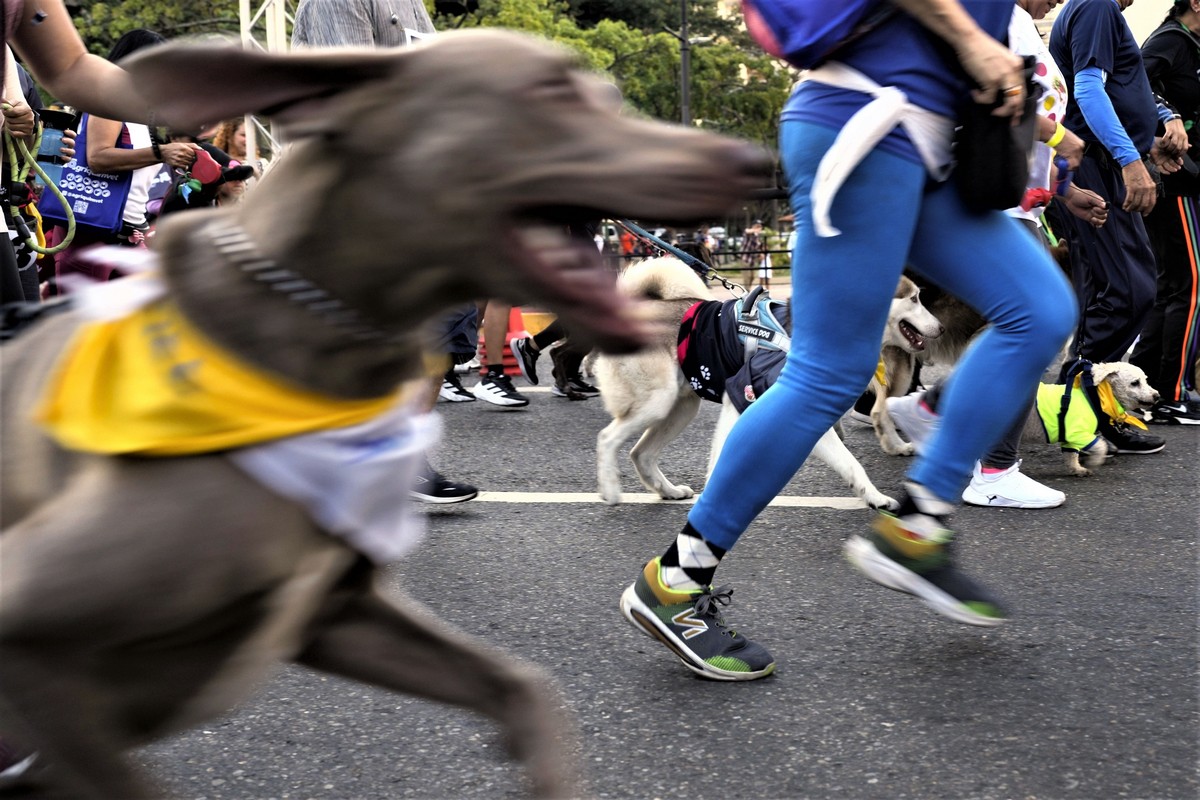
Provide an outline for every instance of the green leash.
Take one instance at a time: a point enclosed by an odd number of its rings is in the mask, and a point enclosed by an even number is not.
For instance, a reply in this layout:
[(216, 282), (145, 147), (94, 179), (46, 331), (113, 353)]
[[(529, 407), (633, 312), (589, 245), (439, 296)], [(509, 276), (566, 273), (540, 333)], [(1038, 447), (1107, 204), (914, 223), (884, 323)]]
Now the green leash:
[[(28, 178), (31, 167), (46, 187), (58, 197), (67, 218), (67, 231), (62, 241), (53, 247), (43, 247), (37, 241), (36, 237), (31, 233), (25, 243), (35, 252), (45, 255), (57, 254), (66, 248), (72, 241), (75, 235), (76, 227), (75, 216), (69, 204), (59, 189), (42, 168), (24, 141), (13, 136), (5, 129), (4, 140), (12, 177), (14, 184), (24, 184)], [(35, 136), (33, 154), (39, 149), (42, 136), (42, 129), (39, 125)], [(12, 205), (11, 210), (14, 217), (20, 216), (20, 210)], [(6, 103), (0, 105), (1, 109), (8, 109), (12, 106)], [(19, 149), (21, 158), (16, 157)]]

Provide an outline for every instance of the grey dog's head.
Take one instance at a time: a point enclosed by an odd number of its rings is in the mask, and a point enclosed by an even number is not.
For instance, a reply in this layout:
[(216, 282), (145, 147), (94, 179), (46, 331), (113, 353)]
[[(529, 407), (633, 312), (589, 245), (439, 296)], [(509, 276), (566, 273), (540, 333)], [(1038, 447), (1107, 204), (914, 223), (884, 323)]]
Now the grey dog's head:
[[(309, 253), (322, 253), (322, 234), (330, 224), (352, 225), (359, 233), (327, 258), (355, 267), (353, 276), (338, 275), (347, 293), (374, 319), (386, 319), (397, 307), (396, 293), (426, 292), (438, 305), (487, 296), (544, 303), (602, 346), (620, 351), (637, 345), (644, 334), (628, 300), (619, 297), (593, 243), (566, 236), (567, 224), (606, 218), (633, 218), (689, 226), (722, 215), (767, 177), (770, 164), (761, 149), (734, 140), (620, 113), (612, 93), (564, 50), (527, 36), (492, 29), (439, 35), (430, 42), (394, 50), (342, 50), (281, 55), (197, 47), (169, 47), (137, 57), (128, 65), (162, 120), (180, 128), (248, 112), (273, 115), (297, 144), (248, 201), (243, 213), (249, 228), (262, 211), (289, 222)], [(261, 198), (287, 174), (287, 200)]]

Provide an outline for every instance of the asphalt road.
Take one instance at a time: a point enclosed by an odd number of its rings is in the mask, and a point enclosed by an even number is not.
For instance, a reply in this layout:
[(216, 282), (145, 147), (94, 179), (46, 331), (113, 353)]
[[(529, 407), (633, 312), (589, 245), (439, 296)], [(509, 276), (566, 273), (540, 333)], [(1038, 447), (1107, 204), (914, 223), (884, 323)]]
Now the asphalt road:
[[(1024, 471), (1068, 493), (1065, 507), (1036, 511), (965, 508), (956, 517), (962, 563), (1008, 598), (1015, 618), (1000, 630), (979, 630), (943, 621), (913, 600), (870, 584), (843, 562), (840, 543), (870, 520), (866, 509), (768, 508), (721, 566), (717, 581), (736, 587), (729, 620), (772, 650), (779, 664), (776, 676), (736, 686), (697, 679), (656, 643), (623, 622), (616, 600), (646, 559), (664, 550), (684, 521), (686, 505), (476, 501), (427, 512), (428, 538), (416, 553), (386, 573), (386, 581), (464, 629), (544, 667), (553, 675), (579, 728), (586, 783), (579, 794), (599, 798), (1105, 799), (1197, 798), (1200, 720), (1197, 687), (1197, 531), (1200, 526), (1200, 430), (1156, 427), (1169, 441), (1160, 455), (1119, 457), (1091, 479), (1068, 478), (1054, 447), (1027, 446)], [(459, 711), (383, 692), (289, 667), (232, 715), (134, 754), (171, 797), (243, 800), (266, 798), (505, 798), (522, 796), (521, 773), (503, 758), (491, 723)], [(448, 474), (495, 492), (594, 492), (594, 436), (607, 420), (599, 400), (571, 402), (540, 391), (525, 410), (505, 411), (479, 403), (440, 406), (447, 424), (444, 445), (434, 461)], [(668, 474), (699, 488), (716, 408), (708, 406), (663, 463)], [(896, 489), (906, 462), (883, 455), (867, 428), (850, 425), (846, 441), (884, 492)], [(800, 496), (848, 496), (826, 467), (808, 464), (784, 492)]]

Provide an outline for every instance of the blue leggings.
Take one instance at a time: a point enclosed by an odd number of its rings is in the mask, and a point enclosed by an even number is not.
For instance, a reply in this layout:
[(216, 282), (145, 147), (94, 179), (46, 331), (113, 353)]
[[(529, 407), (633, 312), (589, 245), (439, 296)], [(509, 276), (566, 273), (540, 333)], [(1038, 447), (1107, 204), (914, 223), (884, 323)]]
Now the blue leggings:
[(928, 488), (937, 497), (957, 504), (975, 463), (1027, 407), (1032, 388), (1073, 329), (1078, 315), (1074, 295), (1065, 277), (1038, 242), (1002, 212), (974, 216), (964, 211), (952, 183), (930, 183), (922, 166), (876, 148), (853, 172), (833, 202), (831, 221), (842, 235), (819, 239), (812, 230), (810, 194), (815, 169), (837, 132), (821, 126), (795, 122), (782, 124), (780, 144), (798, 230), (792, 268), (792, 348), (779, 380), (738, 420), (704, 490), (687, 519), (704, 538), (728, 551), (761, 510), (779, 493), (805, 461), (817, 439), (848, 410), (867, 385), (877, 365), (882, 334), (895, 289), (905, 265), (971, 305), (993, 323), (960, 360), (940, 402), (941, 425), (911, 469), (908, 478)]

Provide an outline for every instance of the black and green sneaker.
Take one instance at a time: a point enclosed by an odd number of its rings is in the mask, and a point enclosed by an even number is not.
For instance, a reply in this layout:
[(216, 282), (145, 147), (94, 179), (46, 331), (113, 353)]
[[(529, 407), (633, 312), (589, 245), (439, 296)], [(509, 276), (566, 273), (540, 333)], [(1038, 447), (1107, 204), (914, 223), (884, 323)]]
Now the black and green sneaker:
[(636, 582), (628, 587), (621, 597), (620, 606), (625, 617), (642, 631), (666, 645), (690, 670), (705, 678), (729, 681), (752, 680), (770, 675), (775, 669), (774, 659), (763, 647), (730, 629), (723, 620), (719, 607), (729, 604), (732, 590), (726, 587), (714, 590), (711, 586), (697, 592), (681, 592), (670, 589), (661, 582), (660, 559), (656, 558), (647, 564)]
[(888, 588), (915, 596), (941, 615), (957, 622), (979, 626), (995, 626), (1005, 622), (1007, 615), (999, 601), (984, 588), (954, 566), (952, 554), (953, 532), (945, 528), (938, 517), (919, 513), (905, 507), (910, 501), (906, 501), (898, 512), (879, 512), (872, 526), (874, 530), (864, 536), (854, 535), (846, 542), (845, 553), (850, 562), (870, 579)]

